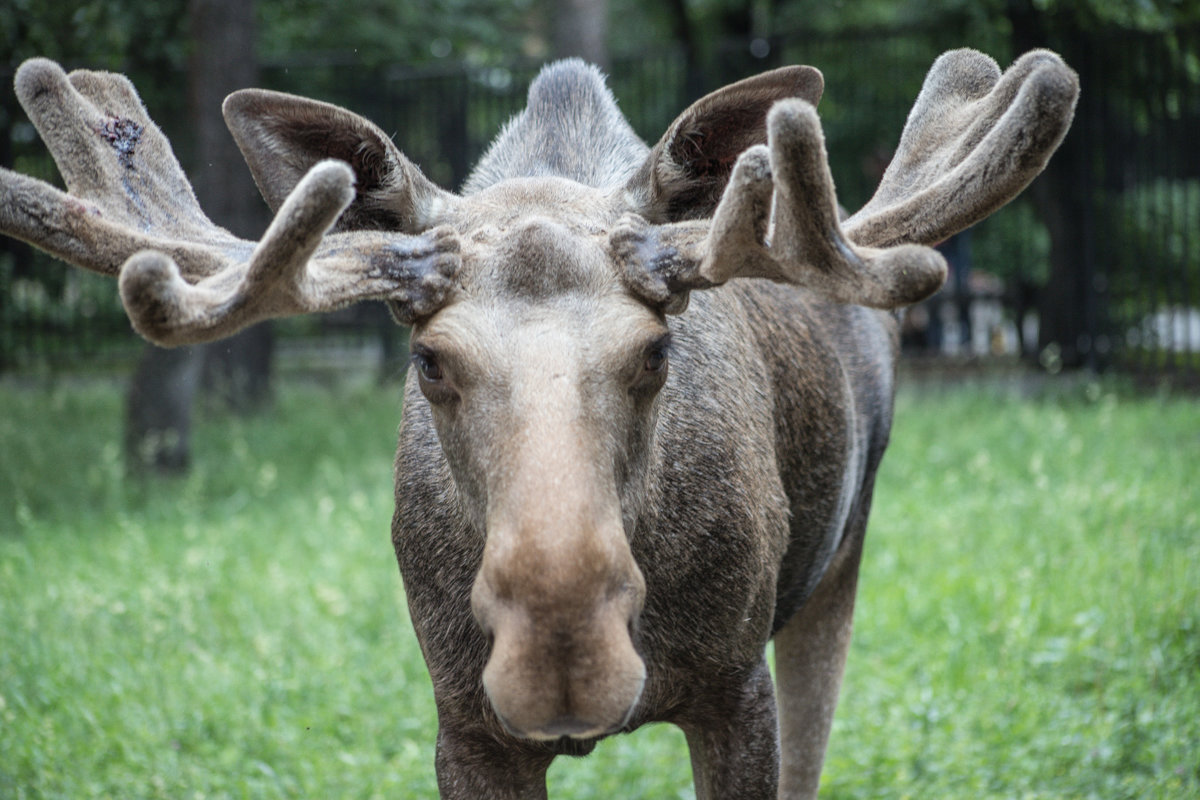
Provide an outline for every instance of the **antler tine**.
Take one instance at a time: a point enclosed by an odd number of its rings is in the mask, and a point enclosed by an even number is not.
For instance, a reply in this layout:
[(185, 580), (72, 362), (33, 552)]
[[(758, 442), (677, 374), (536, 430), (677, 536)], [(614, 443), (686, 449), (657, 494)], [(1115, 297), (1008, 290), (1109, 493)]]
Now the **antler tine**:
[(936, 243), (982, 219), (1016, 196), (1043, 168), (1069, 128), (1079, 90), (1077, 75), (1054, 53), (1044, 50), (1029, 51), (1002, 74), (992, 58), (965, 48), (943, 54), (931, 68), (907, 122), (896, 153), (874, 197), (844, 224), (848, 237), (862, 245), (885, 246), (902, 242)]
[(987, 215), (1009, 201), (1041, 171), (1069, 128), (1078, 92), (1077, 76), (1055, 54), (1042, 50), (1026, 53), (1003, 75), (993, 60), (973, 50), (947, 52), (933, 66), (907, 123), (897, 153), (874, 198), (855, 215), (841, 223), (820, 124), (814, 107), (800, 98), (779, 100), (767, 116), (768, 146), (751, 147), (740, 156), (705, 236), (692, 225), (623, 224), (612, 236), (614, 250), (622, 262), (627, 283), (669, 312), (685, 309), (689, 290), (717, 285), (735, 277), (762, 277), (809, 287), (828, 300), (886, 308), (912, 304), (932, 294), (945, 282), (946, 261), (929, 247)]
[(889, 309), (911, 304), (935, 292), (945, 280), (946, 262), (935, 250), (913, 244), (881, 249), (856, 246), (843, 234), (819, 120), (813, 106), (800, 98), (778, 101), (767, 116), (768, 146), (754, 146), (740, 155), (711, 222), (701, 227), (694, 222), (655, 226), (628, 217), (610, 238), (622, 261), (626, 280), (645, 296), (662, 304), (666, 313), (679, 313), (687, 306), (688, 290), (712, 287), (736, 277), (756, 277), (805, 286), (834, 301)]
[(17, 72), (15, 91), (58, 165), (70, 195), (38, 180), (0, 169), (0, 231), (29, 242), (79, 267), (114, 276), (130, 253), (150, 247), (165, 247), (195, 275), (209, 275), (222, 267), (221, 251), (236, 247), (238, 240), (206, 219), (164, 136), (148, 117), (131, 84), (121, 75), (80, 71), (67, 76), (58, 64), (40, 57), (26, 61)]
[(946, 263), (939, 253), (927, 247), (906, 245), (882, 249), (855, 246), (843, 233), (819, 120), (812, 105), (799, 98), (778, 101), (767, 116), (768, 145), (751, 147), (740, 155), (711, 222), (700, 228), (695, 222), (650, 226), (643, 221), (626, 219), (612, 236), (613, 248), (622, 259), (626, 280), (645, 296), (664, 305), (666, 313), (679, 313), (686, 307), (688, 291), (718, 285), (736, 277), (764, 278), (811, 288), (830, 300), (890, 309), (920, 301), (937, 290), (945, 280)]
[[(913, 245), (876, 249), (854, 245), (843, 232), (820, 124), (815, 108), (801, 99), (778, 101), (768, 116), (768, 148), (755, 148), (742, 155), (715, 215), (704, 260), (699, 271), (704, 278), (718, 284), (734, 276), (763, 277), (813, 288), (831, 300), (891, 309), (916, 302), (937, 290), (945, 280), (945, 259), (929, 248)], [(768, 245), (768, 190), (774, 186), (771, 226)]]
[(16, 78), (17, 93), (59, 166), (70, 193), (26, 176), (0, 168), (0, 232), (20, 238), (82, 268), (120, 277), (121, 297), (136, 330), (154, 342), (168, 346), (219, 339), (264, 318), (331, 310), (360, 299), (387, 299), (400, 321), (410, 322), (433, 311), (449, 292), (460, 262), (458, 237), (451, 228), (437, 228), (415, 235), (369, 231), (325, 235), (355, 197), (354, 174), (344, 162), (330, 160), (314, 165), (287, 196), (260, 244), (238, 239), (205, 217), (166, 139), (149, 118), (132, 85), (120, 75), (77, 71), (68, 77), (57, 64), (42, 58), (23, 63)]
[(51, 153), (71, 195), (94, 204), (104, 217), (139, 230), (169, 231), (187, 238), (216, 227), (204, 214), (165, 136), (149, 117), (132, 84), (120, 74), (79, 70), (67, 75), (58, 64), (42, 57), (23, 62), (15, 78), (16, 95)]
[(120, 271), (119, 282), (122, 301), (136, 330), (150, 340), (166, 345), (219, 339), (259, 319), (304, 311), (305, 296), (302, 284), (305, 266), (342, 209), (353, 199), (353, 181), (349, 168), (337, 162), (325, 162), (313, 168), (284, 203), (259, 244), (254, 248), (245, 264), (229, 263), (224, 270), (193, 285), (185, 280), (176, 261), (162, 251), (148, 250), (133, 254)]
[(325, 160), (312, 168), (285, 200), (270, 228), (245, 265), (232, 265), (223, 272), (192, 285), (183, 279), (175, 262), (162, 252), (146, 251), (132, 255), (120, 274), (121, 299), (138, 333), (164, 346), (216, 340), (266, 318), (332, 310), (361, 299), (387, 299), (402, 322), (409, 323), (435, 309), (449, 291), (460, 263), (458, 234), (449, 227), (439, 227), (419, 235), (360, 232), (326, 235), (344, 208), (354, 199), (353, 175), (346, 163)]
[(28, 242), (73, 265), (106, 275), (115, 277), (130, 253), (152, 247), (169, 250), (178, 261), (190, 264), (197, 274), (210, 274), (222, 264), (221, 246), (238, 241), (229, 237), (208, 243), (160, 240), (113, 220), (96, 204), (65, 193), (39, 180), (0, 167), (0, 232)]

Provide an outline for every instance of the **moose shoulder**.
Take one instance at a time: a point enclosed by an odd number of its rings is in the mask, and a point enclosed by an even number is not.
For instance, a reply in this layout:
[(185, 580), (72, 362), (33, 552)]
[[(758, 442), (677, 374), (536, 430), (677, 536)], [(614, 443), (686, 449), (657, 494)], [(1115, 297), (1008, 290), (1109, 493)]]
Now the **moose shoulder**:
[[(784, 68), (728, 86), (689, 106), (653, 148), (633, 134), (596, 70), (574, 60), (548, 66), (530, 88), (528, 107), (503, 130), (459, 195), (434, 187), (374, 124), (335, 106), (258, 89), (231, 94), (223, 113), (276, 220), (258, 243), (241, 241), (206, 220), (164, 138), (124, 77), (63, 70), (45, 59), (26, 62), (17, 75), (16, 92), (61, 168), (70, 194), (5, 169), (0, 175), (0, 228), (77, 265), (119, 277), (122, 300), (137, 331), (158, 343), (177, 344), (218, 339), (262, 318), (330, 309), (363, 298), (382, 299), (411, 330), (413, 356), (400, 431), (392, 536), (417, 634), (432, 677), (438, 710), (437, 774), (445, 798), (545, 798), (545, 771), (556, 754), (585, 754), (601, 737), (659, 720), (679, 725), (688, 737), (698, 797), (814, 797), (849, 641), (858, 565), (875, 476), (891, 426), (896, 329), (892, 311), (937, 291), (946, 264), (929, 246), (996, 210), (1039, 173), (1069, 126), (1078, 89), (1074, 74), (1051, 52), (1031, 51), (1005, 72), (980, 53), (960, 49), (934, 63), (875, 197), (860, 212), (840, 221), (815, 106), (823, 89), (820, 73), (809, 67)], [(777, 674), (773, 684), (764, 651), (774, 636)]]

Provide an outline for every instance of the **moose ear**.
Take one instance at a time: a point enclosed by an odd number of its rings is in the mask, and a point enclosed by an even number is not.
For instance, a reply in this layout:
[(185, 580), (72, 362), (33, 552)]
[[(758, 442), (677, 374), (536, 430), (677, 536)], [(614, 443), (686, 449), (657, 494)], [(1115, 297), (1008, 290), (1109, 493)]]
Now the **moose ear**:
[(355, 175), (356, 197), (340, 217), (335, 230), (389, 230), (415, 234), (437, 225), (458, 197), (433, 185), (399, 150), (384, 132), (365, 118), (334, 105), (279, 92), (248, 88), (229, 95), (222, 106), (225, 121), (244, 156), (263, 197), (274, 212), (314, 164), (330, 158), (347, 162)]
[(734, 83), (703, 97), (684, 111), (671, 125), (625, 188), (630, 207), (652, 224), (710, 217), (719, 201), (739, 155), (752, 146), (765, 143), (767, 139), (766, 118), (774, 102), (798, 96), (815, 106), (822, 95), (824, 84), (821, 71), (809, 66), (792, 66), (778, 69)]

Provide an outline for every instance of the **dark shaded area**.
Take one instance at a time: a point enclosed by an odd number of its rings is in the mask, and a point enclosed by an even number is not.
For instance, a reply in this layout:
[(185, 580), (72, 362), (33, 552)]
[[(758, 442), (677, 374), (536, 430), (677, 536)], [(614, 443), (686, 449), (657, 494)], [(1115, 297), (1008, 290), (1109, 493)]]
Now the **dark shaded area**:
[(151, 473), (163, 475), (178, 475), (186, 473), (191, 463), (191, 434), (194, 399), (199, 385), (203, 354), (200, 347), (160, 348), (147, 344), (131, 378), (126, 403), (123, 445), (126, 468), (133, 473)]

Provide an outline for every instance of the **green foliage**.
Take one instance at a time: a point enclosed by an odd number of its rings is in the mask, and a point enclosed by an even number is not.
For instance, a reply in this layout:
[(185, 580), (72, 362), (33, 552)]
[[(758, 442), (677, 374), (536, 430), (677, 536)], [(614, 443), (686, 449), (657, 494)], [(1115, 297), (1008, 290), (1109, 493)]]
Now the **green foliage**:
[(1053, 390), (1032, 401), (984, 389), (902, 394), (893, 446), (885, 458), (865, 557), (852, 653), (825, 777), (832, 797), (1195, 797), (1200, 788), (1200, 586), (1194, 576), (1200, 553), (1200, 512), (1191, 489), (1199, 479), (1200, 413), (1192, 398), (1140, 398), (1091, 383), (1075, 390)]
[(1200, 7), (1188, 0), (1088, 0), (1084, 3), (1077, 0), (1033, 0), (1032, 5), (1038, 12), (1054, 15), (1072, 20), (1077, 24), (1087, 27), (1115, 26), (1132, 30), (1155, 31), (1166, 31), (1177, 25), (1200, 21)]
[[(436, 797), (432, 754), (436, 720), (428, 678), (407, 619), (388, 537), (391, 502), (390, 464), (400, 403), (395, 389), (337, 390), (281, 387), (277, 417), (251, 420), (208, 419), (195, 434), (196, 469), (181, 481), (138, 483), (125, 478), (119, 462), (119, 391), (107, 385), (67, 383), (45, 390), (0, 384), (0, 656), (0, 795), (7, 798)], [(1200, 791), (1200, 583), (1200, 512), (1192, 498), (1200, 479), (1200, 414), (1192, 398), (1140, 397), (1093, 384), (1026, 397), (988, 387), (902, 393), (892, 445), (881, 474), (863, 569), (854, 643), (825, 773), (826, 796), (840, 798), (965, 797), (1188, 798)], [(604, 742), (588, 760), (559, 759), (550, 772), (551, 797), (691, 797), (684, 737), (671, 727), (659, 726)]]
[(11, 254), (0, 252), (0, 370), (35, 370), (71, 362), (92, 361), (102, 351), (114, 353), (127, 352), (141, 344), (133, 334), (111, 279), (68, 267), (47, 257), (35, 257), (33, 275), (18, 273)]
[[(390, 511), (390, 457), (399, 402), (395, 391), (358, 394), (285, 393), (276, 425), (266, 420), (212, 424), (196, 441), (196, 470), (180, 482), (127, 482), (119, 461), (118, 394), (107, 387), (71, 386), (44, 392), (5, 391), (1, 439), (5, 453), (0, 525), (0, 600), (6, 634), (0, 658), (0, 797), (352, 796), (370, 786), (390, 796), (433, 794), (430, 686), (407, 624), (387, 534)], [(39, 573), (48, 577), (38, 590), (29, 583)]]
[(1039, 217), (1033, 203), (1026, 196), (1016, 200), (974, 227), (971, 236), (971, 251), (973, 267), (1000, 277), (1006, 281), (1021, 280), (1038, 286), (1049, 278), (1050, 248), (1051, 244), (1048, 230)]
[(1030, 0), (1014, 2), (1010, 0), (943, 0), (935, 3), (919, 0), (820, 3), (808, 1), (779, 4), (776, 24), (781, 31), (796, 28), (835, 31), (851, 28), (888, 28), (942, 24), (949, 18), (957, 18), (972, 28), (1006, 27), (1011, 13), (1024, 7), (1033, 13), (1055, 17), (1067, 23), (1092, 28), (1115, 26), (1132, 30), (1169, 30), (1172, 26), (1200, 19), (1200, 8), (1186, 0)]
[(488, 63), (509, 61), (515, 54), (544, 55), (544, 48), (533, 41), (540, 32), (540, 15), (534, 12), (535, 0), (510, 0), (504, 3), (491, 3), (484, 0), (436, 0), (420, 3), (373, 0), (356, 3), (351, 14), (344, 6), (313, 0), (257, 0), (260, 35), (260, 57), (269, 63), (287, 63), (296, 53), (323, 54), (350, 60), (357, 66), (369, 68), (387, 64), (415, 65), (444, 59), (454, 62)]
[(13, 69), (27, 57), (42, 56), (63, 60), (68, 64), (120, 71), (138, 71), (144, 68), (183, 67), (186, 56), (185, 40), (186, 0), (157, 0), (153, 2), (136, 2), (132, 0), (81, 0), (49, 3), (38, 0), (0, 0), (0, 51), (5, 66)]
[(39, 324), (50, 323), (64, 325), (102, 315), (116, 315), (124, 313), (111, 279), (92, 273), (76, 269), (54, 276), (60, 280), (30, 280), (16, 277), (10, 260), (0, 254), (0, 293), (8, 297), (9, 311), (13, 316), (8, 320), (11, 324)]
[[(1060, 25), (1092, 30), (1112, 27), (1144, 31), (1168, 31), (1176, 26), (1200, 21), (1200, 5), (1186, 0), (1028, 0), (1017, 2), (1010, 0), (947, 0), (866, 0), (830, 2), (814, 0), (766, 3), (755, 0), (692, 0), (678, 5), (686, 9), (687, 22), (700, 44), (711, 44), (731, 34), (730, 19), (749, 19), (752, 35), (767, 37), (803, 32), (836, 35), (851, 31), (916, 29), (933, 27), (956, 31), (963, 40), (994, 38), (1002, 41), (1011, 32), (1010, 14), (1025, 8), (1034, 15), (1055, 19)], [(676, 4), (649, 4), (633, 0), (609, 0), (613, 18), (611, 45), (615, 53), (639, 52), (673, 38), (680, 21), (674, 11)]]
[(1185, 305), (1200, 285), (1200, 180), (1176, 180), (1161, 178), (1140, 184), (1115, 196), (1106, 207), (1108, 215), (1104, 235), (1113, 250), (1111, 281), (1111, 294), (1116, 300), (1111, 310), (1117, 324), (1127, 326), (1140, 324), (1139, 314), (1170, 307)]

